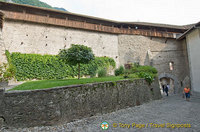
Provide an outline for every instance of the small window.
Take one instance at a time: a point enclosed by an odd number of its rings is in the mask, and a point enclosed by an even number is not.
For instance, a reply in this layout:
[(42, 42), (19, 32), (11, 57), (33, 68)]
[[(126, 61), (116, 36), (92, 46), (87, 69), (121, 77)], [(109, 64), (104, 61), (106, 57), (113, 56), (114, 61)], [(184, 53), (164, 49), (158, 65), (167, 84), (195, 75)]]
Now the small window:
[(0, 27), (2, 30), (3, 26), (3, 20), (4, 22), (3, 14), (4, 13), (0, 12)]
[(169, 65), (169, 67), (171, 71), (174, 70), (174, 62), (170, 62)]

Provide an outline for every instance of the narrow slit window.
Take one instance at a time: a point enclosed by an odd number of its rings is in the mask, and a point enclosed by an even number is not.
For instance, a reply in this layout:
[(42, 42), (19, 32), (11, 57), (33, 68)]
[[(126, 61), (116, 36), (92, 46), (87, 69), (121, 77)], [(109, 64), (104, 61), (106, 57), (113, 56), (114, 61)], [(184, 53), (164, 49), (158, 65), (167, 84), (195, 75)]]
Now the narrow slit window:
[(174, 62), (170, 62), (169, 65), (169, 67), (171, 71), (174, 70)]
[(2, 12), (0, 12), (0, 29), (4, 28), (3, 27), (4, 16)]

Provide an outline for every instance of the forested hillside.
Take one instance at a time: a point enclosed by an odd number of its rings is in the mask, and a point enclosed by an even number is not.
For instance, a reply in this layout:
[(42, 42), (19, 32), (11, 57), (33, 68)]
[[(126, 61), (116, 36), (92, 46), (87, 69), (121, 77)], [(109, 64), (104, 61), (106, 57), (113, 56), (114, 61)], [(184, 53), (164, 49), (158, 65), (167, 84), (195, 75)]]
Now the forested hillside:
[(53, 7), (44, 2), (42, 2), (39, 0), (0, 0), (1, 1), (6, 2), (10, 2), (20, 4), (25, 4), (34, 6), (47, 8), (59, 10), (66, 11), (64, 8)]

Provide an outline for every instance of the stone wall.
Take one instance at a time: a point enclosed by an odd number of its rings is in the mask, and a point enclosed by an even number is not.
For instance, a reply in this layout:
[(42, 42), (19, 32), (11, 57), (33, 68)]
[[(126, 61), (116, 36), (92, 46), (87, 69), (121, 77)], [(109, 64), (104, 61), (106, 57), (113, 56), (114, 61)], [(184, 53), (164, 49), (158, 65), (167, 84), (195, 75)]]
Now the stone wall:
[[(80, 44), (85, 45), (91, 47), (96, 57), (97, 56), (103, 56), (112, 57), (115, 61), (118, 67), (119, 60), (118, 62), (118, 36), (113, 34), (101, 33), (89, 31), (80, 30), (65, 28), (66, 27), (52, 26), (43, 24), (39, 24), (26, 22), (16, 21), (12, 21), (6, 20), (4, 23), (2, 33), (2, 38), (3, 42), (0, 43), (0, 47), (3, 54), (5, 52), (5, 48), (11, 52), (31, 53), (42, 54), (50, 54), (54, 55), (58, 54), (59, 50), (65, 48), (69, 48), (71, 44)], [(5, 55), (0, 55), (0, 63), (6, 61)]]
[[(105, 56), (112, 57), (116, 62), (117, 66), (132, 62), (138, 62), (142, 65), (151, 65), (157, 68), (159, 76), (167, 75), (168, 78), (170, 75), (175, 82), (176, 92), (180, 92), (183, 86), (189, 82), (189, 74), (187, 53), (187, 49), (185, 41), (178, 41), (175, 39), (158, 38), (154, 37), (148, 37), (136, 35), (121, 35), (96, 32), (80, 30), (81, 29), (72, 29), (64, 27), (54, 26), (49, 25), (18, 21), (9, 20), (5, 20), (1, 34), (0, 39), (0, 65), (2, 62), (6, 62), (5, 51), (6, 49), (12, 52), (30, 53), (43, 54), (50, 54), (55, 55), (59, 53), (59, 49), (65, 48), (69, 48), (71, 44), (82, 44), (91, 47), (94, 52), (95, 56)], [(169, 62), (173, 62), (174, 71), (169, 70)]]
[(186, 39), (188, 50), (188, 54), (190, 70), (191, 83), (191, 87), (194, 91), (199, 92), (200, 92), (200, 63), (199, 59), (200, 53), (200, 29), (196, 28), (198, 29), (195, 29), (190, 32), (186, 35)]
[[(158, 70), (158, 76), (167, 77), (174, 77), (172, 78), (175, 82), (175, 91), (176, 93), (181, 91), (181, 81), (183, 81), (189, 75), (188, 70), (187, 53), (186, 55), (187, 50), (184, 44), (184, 42), (175, 40), (176, 39), (169, 39), (161, 38), (149, 37), (133, 35), (119, 35), (119, 43), (118, 47), (119, 51), (119, 60), (121, 65), (123, 65), (127, 63), (132, 63), (137, 62), (141, 64), (142, 65), (150, 65), (154, 67)], [(170, 70), (169, 65), (170, 62), (173, 62), (173, 70)]]
[(4, 120), (4, 126), (11, 127), (28, 127), (32, 126), (53, 125), (58, 124), (64, 121), (68, 122), (85, 117), (89, 117), (97, 114), (98, 113), (102, 114), (112, 112), (116, 110), (134, 106), (142, 104), (151, 100), (160, 99), (161, 97), (158, 81), (154, 81), (150, 86), (143, 78), (138, 80), (128, 80), (113, 82), (96, 83), (90, 84), (69, 86), (47, 89), (42, 90), (26, 91), (12, 91), (6, 92), (0, 89), (0, 101), (1, 105), (0, 110), (0, 118)]

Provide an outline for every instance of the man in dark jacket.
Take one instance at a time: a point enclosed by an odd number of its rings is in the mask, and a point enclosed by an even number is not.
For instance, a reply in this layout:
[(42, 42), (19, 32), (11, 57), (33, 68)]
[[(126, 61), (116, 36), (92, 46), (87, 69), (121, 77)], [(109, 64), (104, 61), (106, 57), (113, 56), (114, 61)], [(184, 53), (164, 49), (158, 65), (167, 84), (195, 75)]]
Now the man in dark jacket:
[(166, 87), (165, 85), (165, 91), (167, 96), (168, 96), (169, 86), (169, 85), (168, 83)]

